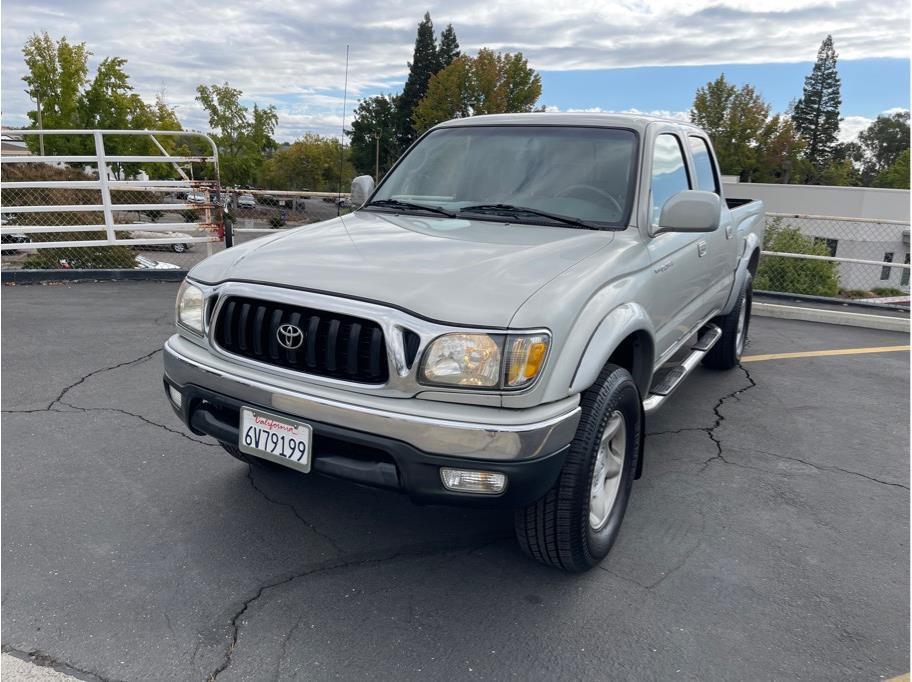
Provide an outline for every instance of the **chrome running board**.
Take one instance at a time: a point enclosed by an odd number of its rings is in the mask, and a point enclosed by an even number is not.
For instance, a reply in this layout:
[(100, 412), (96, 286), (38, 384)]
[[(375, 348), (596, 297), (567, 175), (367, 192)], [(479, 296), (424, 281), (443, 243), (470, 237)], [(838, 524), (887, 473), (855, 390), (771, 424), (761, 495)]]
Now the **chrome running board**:
[(721, 328), (713, 324), (707, 324), (699, 336), (697, 341), (691, 348), (691, 353), (684, 361), (670, 369), (661, 379), (658, 384), (651, 387), (649, 394), (643, 401), (643, 409), (647, 415), (657, 411), (690, 373), (698, 366), (705, 355), (709, 352), (722, 336)]

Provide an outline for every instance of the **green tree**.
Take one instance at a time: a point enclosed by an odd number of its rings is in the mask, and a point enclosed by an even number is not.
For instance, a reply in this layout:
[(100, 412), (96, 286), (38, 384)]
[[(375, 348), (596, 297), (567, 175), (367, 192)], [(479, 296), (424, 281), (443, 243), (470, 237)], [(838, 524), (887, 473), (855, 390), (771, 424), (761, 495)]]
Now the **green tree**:
[[(23, 78), (28, 87), (26, 91), (36, 104), (36, 108), (26, 113), (33, 127), (38, 127), (38, 101), (40, 103), (43, 128), (76, 129), (83, 127), (80, 118), (82, 94), (88, 74), (87, 59), (91, 55), (84, 43), (72, 44), (64, 36), (58, 41), (53, 40), (46, 32), (31, 35), (23, 47), (23, 54), (28, 73)], [(91, 149), (90, 141), (83, 137), (45, 136), (45, 150), (47, 154), (80, 154), (89, 153)], [(33, 152), (39, 148), (37, 136), (28, 136), (28, 145)]]
[(858, 135), (855, 159), (861, 167), (862, 180), (866, 184), (871, 184), (877, 176), (895, 164), (902, 153), (910, 149), (910, 111), (904, 111), (886, 115), (881, 115)]
[(445, 30), (441, 33), (438, 52), (438, 71), (448, 66), (456, 59), (461, 56), (460, 46), (455, 31), (452, 24), (448, 24)]
[(752, 181), (789, 184), (799, 171), (804, 144), (798, 135), (790, 118), (777, 114), (768, 120), (760, 133), (758, 140), (756, 172), (752, 176)]
[[(264, 162), (259, 175), (260, 184), (274, 189), (328, 191), (334, 190), (338, 185), (339, 177), (340, 141), (335, 138), (322, 136), (312, 133), (307, 133), (301, 139), (279, 149)], [(342, 185), (350, 184), (355, 172), (349, 159), (345, 158), (342, 169)]]
[[(840, 79), (837, 70), (837, 54), (834, 48), (832, 36), (828, 35), (819, 48), (816, 62), (810, 75), (806, 76), (802, 97), (795, 103), (792, 116), (796, 129), (806, 144), (805, 156), (818, 176), (825, 169), (832, 158), (837, 142), (840, 123), (839, 113), (841, 104)], [(819, 178), (813, 172), (805, 179), (810, 182), (818, 182)]]
[(872, 184), (877, 187), (901, 189), (910, 189), (910, 150), (907, 148), (901, 152), (891, 166), (883, 170), (877, 175)]
[(243, 93), (226, 82), (222, 85), (197, 86), (197, 98), (208, 114), (210, 127), (214, 132), (213, 136), (219, 148), (220, 171), (221, 179), (226, 185), (239, 184), (249, 184), (254, 182), (266, 155), (276, 149), (277, 145), (273, 137), (278, 118), (274, 105), (263, 108), (254, 105), (252, 112), (239, 102)]
[[(789, 257), (765, 256), (761, 259), (754, 284), (755, 289), (762, 291), (772, 291), (823, 296), (836, 296), (839, 291), (839, 286), (836, 263), (830, 261), (808, 260)], [(785, 225), (780, 217), (767, 224), (764, 239), (764, 250), (785, 253), (830, 256), (825, 244), (815, 241), (812, 237), (802, 234), (798, 228)]]
[(769, 106), (751, 85), (744, 85), (740, 89), (726, 80), (723, 73), (715, 81), (711, 81), (697, 91), (690, 114), (691, 121), (706, 130), (712, 140), (722, 173), (740, 176), (749, 181), (757, 170), (761, 151), (760, 143), (764, 134), (773, 136), (775, 132), (768, 128)]
[[(90, 54), (83, 43), (71, 45), (64, 36), (58, 42), (43, 34), (30, 36), (23, 49), (28, 74), (22, 79), (29, 85), (28, 91), (35, 100), (41, 99), (42, 123), (44, 128), (182, 130), (175, 113), (160, 96), (149, 106), (133, 88), (125, 69), (126, 60), (119, 57), (102, 58), (93, 78), (88, 80), (87, 58)], [(45, 137), (46, 154), (90, 154), (94, 152), (94, 141), (88, 136), (54, 136)], [(141, 136), (107, 136), (105, 142), (106, 152), (110, 155), (157, 153), (151, 141)], [(143, 166), (152, 177), (170, 177), (173, 171), (169, 163)], [(139, 169), (135, 163), (121, 167), (114, 165), (115, 173), (132, 173)], [(27, 114), (33, 125), (38, 126), (38, 106)], [(166, 138), (160, 141), (169, 152), (176, 146), (174, 139)], [(30, 149), (37, 149), (39, 144), (37, 137), (29, 136), (28, 142)]]
[(414, 110), (427, 93), (431, 77), (439, 70), (439, 58), (432, 20), (429, 13), (425, 13), (424, 18), (418, 26), (412, 61), (408, 64), (409, 73), (402, 92), (397, 101), (397, 141), (400, 149), (406, 149), (417, 137), (413, 124), (413, 114)]
[(528, 63), (521, 53), (496, 53), (488, 49), (481, 49), (475, 59), (464, 54), (432, 78), (427, 95), (416, 108), (413, 119), (416, 130), (422, 132), (442, 121), (474, 115), (532, 111), (541, 95), (541, 77)]
[(396, 98), (390, 95), (379, 95), (361, 100), (355, 110), (351, 128), (346, 132), (350, 140), (351, 161), (359, 173), (374, 175), (377, 158), (377, 143), (379, 137), (379, 172), (381, 176), (386, 173), (399, 156), (396, 134), (397, 119)]

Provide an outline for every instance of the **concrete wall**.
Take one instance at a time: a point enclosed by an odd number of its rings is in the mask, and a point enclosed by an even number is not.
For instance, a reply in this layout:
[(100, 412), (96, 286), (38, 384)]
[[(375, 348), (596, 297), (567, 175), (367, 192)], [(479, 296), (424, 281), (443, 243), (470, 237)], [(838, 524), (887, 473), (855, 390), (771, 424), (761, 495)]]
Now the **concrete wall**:
[(727, 197), (760, 199), (764, 201), (768, 212), (804, 214), (910, 221), (910, 190), (777, 184), (723, 182), (724, 190)]
[[(866, 221), (829, 220), (825, 217), (815, 218), (782, 218), (779, 222), (798, 228), (806, 235), (822, 239), (836, 240), (836, 257), (881, 261), (890, 253), (894, 263), (905, 263), (909, 253), (910, 190), (903, 190), (726, 182), (724, 186), (726, 196), (734, 198), (749, 198), (763, 200), (768, 213), (862, 218)], [(879, 266), (842, 263), (838, 269), (840, 286), (845, 289), (861, 289), (868, 290), (878, 287), (889, 287), (909, 291), (908, 276), (903, 276), (903, 270), (896, 268), (885, 271)], [(906, 224), (882, 223), (877, 220), (902, 221)]]

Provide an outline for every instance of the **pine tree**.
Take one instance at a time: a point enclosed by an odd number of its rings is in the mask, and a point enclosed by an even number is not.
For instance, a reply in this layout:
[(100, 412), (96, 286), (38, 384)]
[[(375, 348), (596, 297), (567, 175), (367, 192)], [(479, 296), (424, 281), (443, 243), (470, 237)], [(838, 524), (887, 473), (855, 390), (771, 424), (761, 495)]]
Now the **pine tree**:
[(423, 20), (418, 26), (412, 62), (409, 63), (409, 74), (398, 102), (398, 112), (397, 139), (400, 149), (404, 150), (415, 140), (417, 136), (412, 124), (412, 117), (414, 109), (427, 93), (429, 81), (438, 69), (439, 59), (433, 25), (430, 14), (426, 13)]
[(795, 103), (792, 118), (798, 133), (804, 141), (806, 146), (805, 157), (815, 171), (815, 175), (806, 180), (815, 181), (831, 159), (837, 143), (840, 121), (839, 113), (841, 104), (840, 79), (836, 68), (838, 56), (834, 49), (832, 36), (828, 35), (821, 45), (811, 74), (806, 77), (802, 97)]
[(441, 33), (438, 54), (438, 70), (445, 68), (461, 55), (459, 43), (454, 29), (452, 24), (448, 24), (445, 30)]

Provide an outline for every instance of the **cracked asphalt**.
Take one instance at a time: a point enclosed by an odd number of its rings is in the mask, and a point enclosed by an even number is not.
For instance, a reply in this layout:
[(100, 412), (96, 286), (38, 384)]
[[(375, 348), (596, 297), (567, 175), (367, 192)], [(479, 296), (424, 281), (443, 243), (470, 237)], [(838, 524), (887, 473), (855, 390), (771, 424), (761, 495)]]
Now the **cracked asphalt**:
[[(619, 542), (599, 570), (572, 577), (535, 564), (516, 549), (509, 512), (413, 506), (404, 497), (315, 476), (248, 468), (181, 427), (162, 396), (160, 345), (171, 332), (175, 285), (155, 282), (4, 287), (2, 294), (2, 650), (87, 680), (175, 680), (512, 678), (527, 679), (870, 679), (909, 671), (909, 359), (902, 353), (756, 362), (725, 374), (699, 369), (649, 425), (645, 477), (636, 483)], [(756, 317), (748, 354), (907, 344), (908, 335)]]

